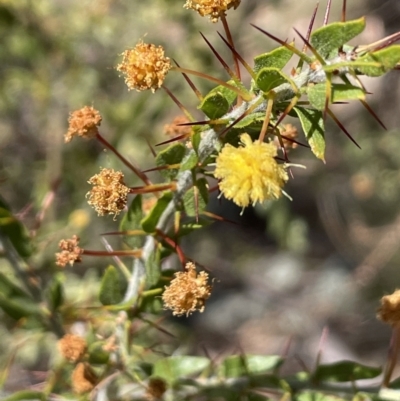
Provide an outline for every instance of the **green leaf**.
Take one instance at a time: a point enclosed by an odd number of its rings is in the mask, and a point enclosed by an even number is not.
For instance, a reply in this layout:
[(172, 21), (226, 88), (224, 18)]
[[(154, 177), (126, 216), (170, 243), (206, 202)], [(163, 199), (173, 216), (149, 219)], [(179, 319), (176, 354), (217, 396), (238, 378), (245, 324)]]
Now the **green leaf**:
[[(120, 231), (133, 231), (138, 230), (142, 231), (142, 227), (141, 222), (143, 218), (142, 201), (142, 195), (137, 195), (132, 201), (127, 212), (124, 216), (121, 222), (119, 227)], [(124, 242), (132, 249), (137, 249), (142, 247), (144, 240), (143, 236), (135, 235), (128, 235), (124, 237)]]
[(257, 73), (264, 67), (272, 67), (280, 69), (283, 69), (285, 65), (289, 62), (293, 54), (290, 50), (283, 46), (277, 48), (270, 52), (259, 55), (254, 58), (254, 72)]
[[(221, 117), (227, 113), (237, 96), (236, 92), (233, 91), (225, 87), (220, 85), (210, 91), (203, 99), (198, 108), (203, 111), (206, 116), (211, 119), (216, 119)], [(229, 84), (234, 85), (234, 81), (228, 81)]]
[(244, 117), (242, 120), (235, 124), (234, 128), (236, 129), (245, 128), (252, 124), (256, 124), (259, 127), (265, 119), (265, 112), (255, 112), (257, 113), (252, 113)]
[(186, 214), (190, 217), (198, 216), (200, 214), (206, 209), (208, 202), (209, 195), (208, 190), (208, 184), (206, 178), (202, 178), (196, 181), (195, 185), (186, 192), (183, 197), (184, 207)]
[[(354, 100), (365, 100), (365, 94), (362, 88), (348, 84), (332, 84), (332, 94), (330, 102), (336, 102)], [(325, 106), (326, 94), (326, 83), (319, 83), (321, 84), (311, 85), (307, 88), (307, 93), (311, 106), (318, 110), (324, 110)]]
[(333, 103), (337, 102), (353, 100), (365, 100), (365, 93), (363, 89), (359, 87), (348, 84), (332, 84), (332, 101)]
[(171, 200), (173, 196), (171, 192), (165, 192), (158, 200), (156, 204), (147, 216), (141, 221), (141, 225), (143, 230), (148, 233), (154, 233), (156, 227), (158, 223), (159, 219)]
[(139, 308), (140, 308), (140, 312), (145, 313), (156, 315), (160, 314), (163, 310), (163, 303), (161, 298), (158, 294), (157, 296), (147, 297), (143, 298)]
[(104, 347), (105, 343), (104, 341), (97, 341), (90, 344), (88, 349), (89, 355), (89, 363), (94, 364), (107, 364), (109, 360), (109, 352), (105, 351), (103, 347)]
[(6, 297), (2, 294), (0, 294), (0, 308), (8, 315), (14, 319), (18, 320), (24, 317), (37, 316), (41, 316), (41, 310), (39, 306), (31, 300), (27, 300), (25, 297), (21, 298), (17, 297), (10, 298)]
[(180, 378), (185, 377), (191, 376), (199, 373), (209, 367), (211, 363), (209, 359), (204, 357), (190, 356), (173, 356), (157, 360), (154, 365), (153, 376), (159, 377), (164, 380), (171, 385)]
[(201, 139), (201, 131), (198, 130), (197, 129), (191, 137), (191, 141), (193, 148), (197, 154), (199, 147), (202, 137)]
[(335, 22), (315, 30), (311, 35), (310, 40), (311, 44), (318, 53), (324, 58), (330, 58), (338, 55), (338, 49), (344, 45), (363, 31), (365, 27), (365, 18), (363, 17), (359, 19), (343, 22)]
[[(156, 165), (159, 167), (178, 165), (180, 164), (185, 155), (187, 149), (185, 147), (182, 143), (176, 143), (171, 145), (157, 154), (156, 161)], [(165, 178), (170, 179), (174, 179), (177, 174), (179, 170), (179, 166), (175, 168), (167, 169), (160, 170), (161, 175)]]
[(56, 275), (50, 283), (47, 289), (47, 296), (49, 307), (52, 312), (56, 311), (64, 302), (64, 292), (60, 275)]
[(180, 168), (180, 171), (190, 170), (194, 168), (197, 164), (198, 162), (198, 158), (197, 154), (193, 151), (192, 151), (183, 158)]
[(157, 248), (147, 257), (145, 266), (146, 268), (146, 289), (147, 289), (151, 288), (157, 284), (161, 276), (160, 254), (160, 250), (159, 247), (155, 247)]
[(123, 300), (127, 285), (126, 281), (124, 277), (114, 266), (110, 265), (107, 268), (102, 278), (100, 288), (99, 298), (100, 302), (104, 305), (114, 305), (119, 303)]
[(16, 219), (8, 208), (0, 207), (0, 233), (8, 238), (15, 249), (19, 255), (23, 258), (28, 258), (32, 253), (33, 249), (29, 235), (28, 231), (24, 225), (20, 221)]
[(328, 395), (320, 392), (308, 390), (298, 393), (293, 399), (293, 401), (344, 401), (346, 400), (338, 396)]
[(0, 293), (4, 295), (5, 297), (9, 298), (18, 297), (30, 299), (29, 295), (22, 289), (8, 278), (7, 276), (0, 272)]
[(325, 106), (326, 96), (326, 83), (321, 83), (319, 84), (311, 85), (307, 87), (307, 95), (311, 106), (318, 110), (324, 110)]
[(341, 361), (336, 363), (323, 365), (319, 365), (314, 374), (313, 379), (317, 381), (342, 382), (359, 380), (366, 379), (370, 379), (375, 377), (381, 374), (382, 369), (378, 367), (372, 367), (364, 365), (351, 361)]
[(400, 45), (393, 45), (386, 48), (379, 50), (375, 52), (371, 52), (364, 56), (360, 58), (355, 62), (378, 63), (378, 66), (374, 67), (361, 67), (363, 66), (357, 68), (360, 73), (372, 77), (378, 77), (393, 69), (400, 61)]
[(234, 355), (229, 357), (224, 360), (221, 366), (221, 374), (225, 377), (235, 377), (248, 376), (255, 375), (268, 372), (277, 368), (282, 364), (283, 360), (280, 356), (276, 356), (272, 355), (271, 356), (245, 355)]
[(35, 401), (45, 401), (47, 400), (47, 396), (41, 392), (35, 391), (26, 390), (22, 390), (15, 393), (9, 396), (10, 397), (3, 398), (3, 401), (26, 401), (30, 400)]
[(286, 83), (290, 83), (290, 80), (280, 69), (271, 67), (263, 67), (258, 73), (255, 80), (257, 87), (266, 93), (282, 84)]
[(302, 127), (312, 151), (316, 157), (324, 161), (325, 145), (324, 130), (324, 126), (323, 115), (321, 111), (299, 107), (294, 107), (294, 110), (299, 118), (301, 123)]

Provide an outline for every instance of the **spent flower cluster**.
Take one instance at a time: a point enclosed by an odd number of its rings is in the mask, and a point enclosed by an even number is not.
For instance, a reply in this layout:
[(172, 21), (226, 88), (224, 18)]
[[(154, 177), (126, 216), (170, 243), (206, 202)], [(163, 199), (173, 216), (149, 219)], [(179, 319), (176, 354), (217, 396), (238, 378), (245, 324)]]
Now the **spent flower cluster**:
[(94, 207), (97, 213), (101, 216), (108, 214), (113, 214), (116, 216), (124, 209), (127, 203), (127, 196), (131, 190), (124, 184), (124, 175), (122, 172), (113, 170), (114, 169), (103, 168), (100, 172), (89, 179), (88, 183), (94, 186), (87, 194), (89, 204)]

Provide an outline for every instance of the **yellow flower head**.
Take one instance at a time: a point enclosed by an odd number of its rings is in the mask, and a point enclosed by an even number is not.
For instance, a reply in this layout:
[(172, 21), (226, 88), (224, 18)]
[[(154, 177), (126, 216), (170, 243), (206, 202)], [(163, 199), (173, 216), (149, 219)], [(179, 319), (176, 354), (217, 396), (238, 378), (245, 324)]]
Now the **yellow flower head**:
[(185, 265), (186, 271), (175, 273), (175, 278), (171, 281), (170, 285), (166, 287), (162, 296), (165, 308), (173, 310), (173, 314), (178, 316), (186, 314), (186, 316), (197, 310), (203, 313), (205, 302), (211, 294), (211, 287), (208, 283), (208, 274), (204, 270), (197, 275), (196, 266), (190, 262)]
[(90, 106), (86, 106), (82, 108), (71, 113), (69, 119), (68, 118), (69, 126), (68, 130), (64, 137), (65, 144), (69, 142), (76, 136), (80, 136), (89, 139), (95, 137), (98, 132), (98, 126), (100, 126), (102, 119), (101, 114), (97, 110)]
[(86, 196), (89, 197), (88, 203), (95, 208), (95, 209), (100, 216), (108, 214), (113, 214), (118, 215), (123, 210), (127, 203), (127, 196), (130, 190), (124, 183), (124, 176), (122, 172), (111, 169), (103, 168), (100, 173), (92, 177), (88, 182), (88, 183), (93, 185), (92, 190), (88, 192)]
[(164, 49), (160, 46), (157, 47), (153, 44), (146, 44), (140, 41), (135, 47), (122, 53), (123, 59), (121, 63), (117, 66), (117, 70), (123, 73), (125, 77), (125, 81), (129, 89), (129, 90), (134, 89), (140, 91), (150, 89), (154, 92), (161, 87), (168, 72), (172, 66), (169, 58), (164, 56)]
[(282, 194), (282, 188), (288, 179), (288, 175), (286, 171), (286, 165), (282, 164), (278, 164), (274, 157), (277, 155), (277, 150), (275, 145), (271, 143), (260, 143), (258, 140), (253, 142), (248, 134), (242, 134), (240, 138), (242, 145), (237, 148), (229, 144), (225, 145), (216, 160), (216, 168), (214, 174), (216, 178), (220, 179), (219, 187), (223, 195), (228, 199), (232, 199), (238, 206), (243, 207), (270, 199), (278, 199)]
[(184, 7), (188, 9), (192, 9), (198, 12), (202, 16), (209, 16), (212, 22), (217, 22), (220, 17), (225, 15), (226, 11), (233, 7), (235, 10), (239, 5), (242, 0), (187, 0)]
[(393, 325), (400, 324), (400, 290), (396, 290), (395, 292), (389, 295), (381, 297), (381, 306), (378, 312), (378, 318), (384, 322)]

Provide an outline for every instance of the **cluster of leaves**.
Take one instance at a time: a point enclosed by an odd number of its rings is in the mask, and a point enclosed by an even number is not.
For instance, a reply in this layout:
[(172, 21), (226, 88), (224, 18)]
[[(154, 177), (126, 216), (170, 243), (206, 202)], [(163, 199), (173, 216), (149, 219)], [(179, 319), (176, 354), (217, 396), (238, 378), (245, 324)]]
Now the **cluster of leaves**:
[[(354, 381), (377, 377), (382, 370), (347, 361), (331, 365), (319, 365), (313, 373), (301, 372), (292, 377), (283, 378), (279, 371), (284, 359), (277, 356), (238, 355), (229, 357), (217, 364), (205, 357), (178, 356), (159, 358), (148, 343), (139, 348), (137, 338), (133, 341), (130, 321), (137, 318), (146, 326), (160, 328), (157, 323), (146, 318), (147, 314), (158, 315), (162, 308), (159, 296), (169, 275), (161, 269), (161, 260), (177, 251), (180, 238), (210, 223), (207, 218), (208, 190), (207, 175), (217, 153), (226, 144), (238, 145), (239, 135), (247, 131), (253, 139), (278, 136), (284, 157), (288, 161), (278, 127), (287, 115), (298, 118), (309, 146), (317, 158), (324, 160), (325, 148), (325, 116), (329, 115), (338, 122), (330, 107), (332, 103), (360, 100), (365, 104), (366, 91), (358, 80), (358, 75), (380, 76), (396, 67), (400, 60), (400, 46), (394, 45), (378, 49), (350, 47), (347, 43), (362, 32), (365, 26), (364, 19), (333, 23), (316, 30), (304, 42), (314, 52), (312, 57), (283, 41), (276, 50), (255, 57), (254, 66), (247, 69), (252, 78), (249, 90), (233, 72), (230, 81), (220, 84), (201, 99), (198, 107), (208, 118), (203, 124), (195, 125), (190, 139), (191, 150), (181, 143), (174, 143), (157, 154), (156, 163), (165, 179), (177, 183), (177, 190), (164, 192), (148, 214), (143, 213), (142, 196), (136, 195), (121, 222), (120, 228), (130, 249), (143, 249), (143, 257), (135, 259), (131, 271), (122, 264), (106, 268), (98, 290), (98, 302), (90, 311), (73, 311), (73, 302), (66, 298), (64, 286), (58, 275), (49, 280), (44, 288), (30, 276), (29, 261), (33, 253), (32, 244), (27, 230), (12, 213), (10, 207), (2, 200), (0, 206), (0, 235), (5, 255), (14, 269), (17, 279), (13, 281), (0, 273), (0, 309), (26, 329), (36, 328), (62, 336), (66, 325), (77, 320), (93, 321), (88, 360), (96, 369), (100, 379), (95, 396), (125, 399), (143, 399), (152, 379), (160, 379), (166, 386), (165, 398), (173, 399), (193, 399), (197, 397), (232, 400), (267, 400), (273, 394), (302, 401), (321, 399), (370, 399), (376, 397), (377, 389), (371, 388), (371, 394), (358, 391)], [(54, 378), (71, 373), (66, 364), (58, 361), (44, 391), (36, 392), (24, 391), (13, 395), (7, 400), (46, 399), (50, 393), (59, 392), (69, 397), (66, 386)], [(97, 319), (109, 324), (105, 338), (115, 337), (116, 348), (104, 351), (105, 340), (97, 342), (94, 335), (101, 331), (96, 324)], [(282, 71), (294, 54), (301, 60), (290, 76)], [(329, 385), (338, 382), (352, 382), (354, 387), (334, 387)], [(229, 45), (236, 58), (240, 59), (233, 47)]]

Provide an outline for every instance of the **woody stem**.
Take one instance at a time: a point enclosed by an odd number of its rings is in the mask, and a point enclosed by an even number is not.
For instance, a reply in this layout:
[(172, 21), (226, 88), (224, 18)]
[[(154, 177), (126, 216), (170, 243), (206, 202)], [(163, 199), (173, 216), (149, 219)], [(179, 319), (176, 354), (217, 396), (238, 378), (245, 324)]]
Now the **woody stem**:
[(395, 324), (392, 329), (392, 334), (389, 351), (387, 363), (383, 378), (382, 387), (388, 387), (390, 382), (391, 377), (397, 361), (397, 358), (400, 346), (400, 324)]

